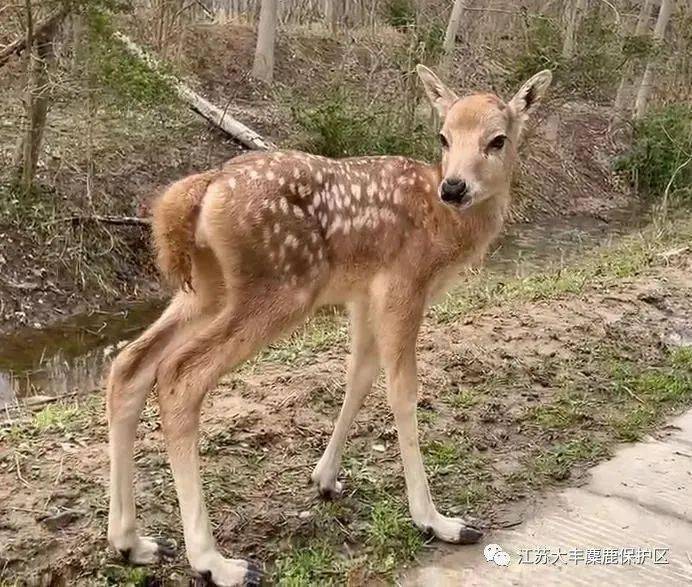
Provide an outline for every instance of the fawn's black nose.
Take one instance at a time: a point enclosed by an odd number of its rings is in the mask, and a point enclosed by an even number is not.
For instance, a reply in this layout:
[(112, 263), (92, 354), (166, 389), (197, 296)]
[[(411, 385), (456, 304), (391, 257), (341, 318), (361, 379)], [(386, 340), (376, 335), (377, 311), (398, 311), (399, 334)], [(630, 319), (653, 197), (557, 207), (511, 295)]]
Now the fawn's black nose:
[(450, 202), (461, 203), (468, 191), (468, 186), (464, 180), (456, 178), (448, 178), (443, 181), (441, 187), (441, 197), (443, 201)]

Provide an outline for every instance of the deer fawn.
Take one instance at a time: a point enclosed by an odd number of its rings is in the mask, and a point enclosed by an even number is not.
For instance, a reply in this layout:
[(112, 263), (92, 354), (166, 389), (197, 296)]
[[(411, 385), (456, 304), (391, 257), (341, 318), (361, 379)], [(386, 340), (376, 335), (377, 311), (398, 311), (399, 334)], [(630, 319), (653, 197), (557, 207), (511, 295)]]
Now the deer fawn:
[(218, 585), (259, 584), (260, 572), (244, 560), (224, 558), (215, 546), (202, 494), (197, 447), (201, 406), (206, 393), (215, 386), (220, 376), (284, 333), (302, 323), (317, 307), (327, 304), (348, 304), (352, 329), (352, 349), (345, 399), (330, 441), (311, 476), (321, 495), (336, 497), (343, 489), (337, 478), (347, 433), (381, 366), (386, 373), (387, 395), (396, 422), (410, 510), (415, 525), (450, 543), (474, 543), (482, 533), (462, 519), (441, 516), (431, 498), (417, 436), (416, 403), (416, 339), (427, 303), (466, 265), (480, 259), (500, 231), (510, 203), (510, 177), (524, 123), (549, 86), (552, 75), (546, 70), (529, 79), (507, 105), (495, 95), (480, 94), (459, 98), (427, 68), (416, 68), (430, 100), (442, 118), (442, 163), (430, 165), (401, 157), (367, 157), (336, 160), (295, 152), (252, 153), (230, 160), (222, 170), (193, 175), (172, 185), (154, 205), (153, 228), (160, 269), (180, 287), (166, 311), (146, 332), (122, 350), (112, 365), (107, 388), (111, 477), (108, 540), (130, 562), (144, 564), (173, 555), (169, 543), (136, 534), (133, 486), (133, 449), (137, 423), (147, 395), (156, 385), (165, 440), (180, 505), (187, 557), (193, 569)]

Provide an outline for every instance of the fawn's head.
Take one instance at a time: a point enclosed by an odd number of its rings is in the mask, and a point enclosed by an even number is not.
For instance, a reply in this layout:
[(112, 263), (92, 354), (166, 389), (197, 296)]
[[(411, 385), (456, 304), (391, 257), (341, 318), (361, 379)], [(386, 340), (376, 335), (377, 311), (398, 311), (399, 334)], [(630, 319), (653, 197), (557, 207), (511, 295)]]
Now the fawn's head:
[(547, 70), (541, 71), (526, 82), (509, 102), (505, 103), (494, 94), (476, 94), (460, 98), (451, 90), (428, 68), (418, 64), (417, 70), (430, 100), (438, 112), (443, 123), (440, 133), (442, 148), (442, 180), (438, 189), (439, 196), (445, 203), (463, 209), (488, 198), (508, 192), (512, 165), (516, 156), (516, 149), (526, 120), (539, 103), (552, 80), (552, 73)]

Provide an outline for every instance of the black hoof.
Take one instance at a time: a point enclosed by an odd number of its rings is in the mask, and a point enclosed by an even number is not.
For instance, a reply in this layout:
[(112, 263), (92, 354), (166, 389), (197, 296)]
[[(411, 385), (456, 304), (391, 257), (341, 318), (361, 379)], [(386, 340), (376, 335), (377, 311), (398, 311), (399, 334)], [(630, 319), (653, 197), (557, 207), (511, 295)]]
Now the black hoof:
[[(262, 578), (262, 573), (258, 565), (252, 562), (248, 562), (248, 567), (243, 582), (243, 587), (260, 587)], [(196, 587), (217, 587), (217, 584), (213, 580), (211, 571), (207, 571), (196, 574), (191, 582), (191, 586)]]
[(176, 558), (176, 546), (173, 541), (162, 538), (154, 538), (155, 541), (158, 547), (157, 553), (160, 559), (166, 561), (170, 561)]
[[(157, 546), (156, 555), (159, 561), (164, 562), (169, 562), (175, 559), (176, 555), (176, 547), (175, 542), (162, 538), (155, 538), (153, 539)], [(125, 562), (136, 565), (141, 564), (136, 561), (133, 561), (131, 557), (132, 553), (132, 549), (128, 548), (129, 549), (121, 549), (118, 551)]]
[(210, 587), (215, 585), (212, 579), (211, 571), (206, 571), (204, 572), (198, 573), (194, 576), (190, 582), (190, 587)]
[(467, 525), (461, 529), (459, 536), (458, 543), (461, 544), (471, 544), (475, 543), (479, 541), (483, 535), (483, 532), (476, 527)]
[(262, 578), (262, 573), (258, 565), (249, 561), (248, 567), (244, 581), (244, 587), (260, 587)]
[(327, 501), (332, 501), (336, 500), (340, 498), (342, 493), (331, 487), (318, 487), (318, 492), (321, 498)]

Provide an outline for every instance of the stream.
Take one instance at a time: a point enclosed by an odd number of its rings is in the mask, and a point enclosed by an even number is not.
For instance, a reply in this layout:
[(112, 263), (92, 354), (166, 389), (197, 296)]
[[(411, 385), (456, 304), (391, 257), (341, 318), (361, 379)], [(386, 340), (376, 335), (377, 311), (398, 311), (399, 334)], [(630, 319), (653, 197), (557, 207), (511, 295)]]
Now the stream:
[[(166, 302), (157, 300), (74, 316), (60, 323), (41, 329), (22, 329), (0, 339), (0, 408), (5, 410), (17, 405), (19, 401), (40, 402), (47, 396), (58, 396), (76, 392), (90, 392), (101, 386), (105, 366), (124, 343), (137, 335), (159, 315)], [(519, 277), (567, 264), (589, 249), (606, 244), (615, 238), (634, 231), (646, 223), (640, 211), (632, 209), (622, 212), (609, 222), (587, 216), (545, 220), (541, 223), (523, 223), (510, 226), (494, 251), (486, 261), (485, 271), (497, 276)]]

